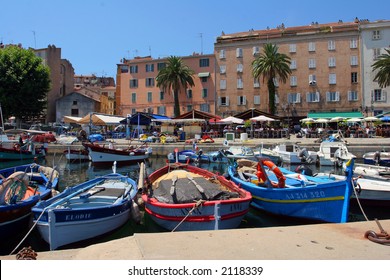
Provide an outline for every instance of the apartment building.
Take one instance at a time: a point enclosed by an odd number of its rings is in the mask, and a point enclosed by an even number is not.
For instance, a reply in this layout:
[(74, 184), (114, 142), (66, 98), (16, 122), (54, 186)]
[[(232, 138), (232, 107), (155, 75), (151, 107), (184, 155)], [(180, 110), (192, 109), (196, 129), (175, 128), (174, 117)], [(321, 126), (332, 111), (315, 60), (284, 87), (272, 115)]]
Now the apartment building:
[[(167, 58), (162, 58), (154, 59), (150, 56), (145, 57), (136, 57), (133, 59), (122, 59), (121, 63), (117, 64), (116, 113), (124, 116), (138, 112), (145, 112), (174, 117), (174, 102), (173, 93), (163, 91), (157, 87), (156, 78), (159, 70), (166, 66)], [(215, 114), (216, 108), (215, 69), (215, 58), (214, 54), (210, 54), (206, 55), (194, 53), (193, 55), (181, 57), (183, 63), (195, 72), (194, 78), (194, 86), (185, 90), (181, 89), (179, 95), (181, 115), (194, 109), (213, 114)]]
[(46, 123), (50, 122), (54, 122), (58, 121), (56, 118), (56, 100), (72, 92), (74, 87), (73, 81), (74, 75), (74, 69), (71, 63), (66, 59), (61, 59), (61, 49), (53, 45), (50, 45), (46, 48), (33, 50), (36, 55), (42, 59), (44, 64), (50, 68), (51, 89), (47, 95)]
[(262, 47), (267, 43), (277, 44), (279, 52), (288, 55), (291, 59), (290, 69), (293, 71), (285, 85), (278, 80), (274, 81), (277, 88), (276, 101), (276, 114), (282, 117), (297, 119), (304, 117), (310, 112), (356, 112), (361, 110), (362, 101), (360, 44), (359, 35), (359, 20), (353, 22), (341, 22), (322, 24), (315, 22), (306, 26), (288, 27), (283, 24), (275, 28), (268, 28), (264, 30), (254, 30), (231, 34), (223, 34), (217, 38), (214, 48), (216, 59), (216, 87), (218, 99), (217, 114), (222, 116), (233, 115), (252, 108), (268, 112), (268, 90), (266, 80), (253, 78), (251, 64), (262, 51)]
[(390, 49), (390, 21), (386, 20), (373, 22), (365, 21), (360, 21), (361, 46), (360, 50), (362, 59), (361, 61), (362, 77), (362, 108), (365, 115), (370, 116), (385, 113), (390, 111), (390, 104), (388, 94), (390, 91), (390, 87), (380, 88), (378, 84), (374, 79), (376, 73), (372, 71), (372, 66), (381, 54), (385, 54), (385, 48)]

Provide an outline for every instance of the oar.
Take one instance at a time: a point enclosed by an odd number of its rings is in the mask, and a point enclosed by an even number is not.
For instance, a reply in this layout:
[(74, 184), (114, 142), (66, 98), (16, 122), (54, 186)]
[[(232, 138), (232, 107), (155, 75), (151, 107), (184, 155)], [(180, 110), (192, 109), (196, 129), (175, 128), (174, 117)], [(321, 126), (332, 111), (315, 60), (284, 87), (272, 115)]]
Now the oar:
[(173, 196), (175, 192), (175, 185), (178, 179), (177, 175), (174, 175), (172, 179), (172, 185), (170, 189), (170, 195)]
[(198, 190), (199, 192), (203, 194), (204, 193), (204, 189), (196, 182), (190, 174), (187, 174), (187, 178), (193, 183)]

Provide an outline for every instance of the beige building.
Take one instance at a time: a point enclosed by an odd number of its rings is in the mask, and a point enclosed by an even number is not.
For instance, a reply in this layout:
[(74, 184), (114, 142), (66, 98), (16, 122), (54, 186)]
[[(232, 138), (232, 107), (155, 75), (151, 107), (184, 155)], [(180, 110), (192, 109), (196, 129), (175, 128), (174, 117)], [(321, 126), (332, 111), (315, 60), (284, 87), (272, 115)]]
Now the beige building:
[[(154, 59), (149, 56), (147, 57), (137, 57), (131, 60), (123, 59), (121, 63), (117, 65), (116, 112), (119, 115), (133, 114), (136, 112), (145, 112), (174, 117), (173, 109), (174, 105), (173, 93), (167, 92), (163, 92), (157, 85), (156, 78), (159, 70), (166, 65), (167, 58)], [(194, 109), (209, 113), (214, 114), (216, 110), (215, 71), (215, 59), (214, 54), (208, 55), (194, 54), (190, 56), (182, 57), (183, 63), (195, 72), (194, 80), (195, 86), (186, 90), (182, 89), (179, 97), (181, 114), (188, 112)]]
[(36, 55), (42, 59), (44, 64), (50, 68), (50, 72), (51, 88), (47, 96), (46, 123), (51, 122), (57, 122), (56, 109), (56, 100), (72, 92), (74, 87), (73, 81), (74, 75), (74, 69), (71, 63), (67, 60), (61, 58), (61, 48), (58, 48), (53, 45), (49, 45), (47, 48), (41, 49), (35, 49), (33, 50)]
[(277, 115), (284, 117), (304, 117), (310, 112), (355, 112), (361, 110), (362, 98), (360, 64), (360, 58), (359, 21), (345, 23), (341, 21), (334, 23), (321, 24), (314, 22), (308, 26), (288, 27), (283, 25), (265, 30), (251, 30), (245, 32), (230, 34), (223, 34), (217, 38), (214, 46), (217, 66), (216, 77), (216, 86), (218, 99), (217, 114), (223, 116), (232, 115), (253, 108), (263, 111), (268, 112), (268, 91), (266, 81), (253, 79), (252, 70), (251, 64), (262, 51), (264, 44), (269, 43), (276, 44), (279, 48), (279, 52), (288, 55), (291, 59), (291, 67), (292, 73), (285, 85), (276, 79), (277, 93), (276, 99)]

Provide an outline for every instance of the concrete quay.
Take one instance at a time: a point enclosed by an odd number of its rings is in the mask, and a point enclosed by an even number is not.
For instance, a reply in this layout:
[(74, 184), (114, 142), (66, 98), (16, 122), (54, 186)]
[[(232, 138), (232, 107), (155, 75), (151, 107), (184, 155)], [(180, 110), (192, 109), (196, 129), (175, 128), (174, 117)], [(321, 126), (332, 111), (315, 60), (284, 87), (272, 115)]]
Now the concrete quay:
[[(235, 229), (229, 230), (152, 233), (137, 233), (131, 236), (78, 249), (38, 252), (37, 260), (390, 260), (390, 250), (389, 246), (376, 243), (365, 238), (365, 232), (369, 230), (380, 233), (378, 226), (373, 220), (365, 222), (355, 222), (340, 224), (322, 224), (260, 228)], [(380, 223), (383, 229), (390, 233), (390, 220), (381, 220)], [(16, 260), (16, 255), (0, 256), (0, 260)]]

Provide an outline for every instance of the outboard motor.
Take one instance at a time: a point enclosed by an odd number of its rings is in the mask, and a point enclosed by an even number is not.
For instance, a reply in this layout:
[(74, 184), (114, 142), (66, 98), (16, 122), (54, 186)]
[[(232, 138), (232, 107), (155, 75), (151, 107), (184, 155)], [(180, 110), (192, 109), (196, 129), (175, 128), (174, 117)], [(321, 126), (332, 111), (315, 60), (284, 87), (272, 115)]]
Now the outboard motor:
[(309, 176), (313, 176), (313, 174), (312, 170), (308, 167), (304, 165), (300, 165), (296, 167), (295, 172), (298, 173)]
[(309, 163), (309, 165), (312, 161), (312, 160), (306, 148), (303, 148), (299, 151), (298, 156), (301, 160), (303, 162)]
[(380, 163), (380, 157), (381, 159), (380, 154), (380, 152), (378, 151), (376, 151), (374, 155), (374, 160), (376, 165), (379, 165)]

